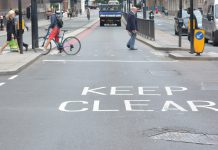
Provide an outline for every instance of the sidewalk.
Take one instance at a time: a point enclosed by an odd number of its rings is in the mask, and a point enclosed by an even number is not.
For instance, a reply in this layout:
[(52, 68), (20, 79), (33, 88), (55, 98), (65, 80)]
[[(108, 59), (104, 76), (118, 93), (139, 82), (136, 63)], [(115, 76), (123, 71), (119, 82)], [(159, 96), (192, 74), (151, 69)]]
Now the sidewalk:
[[(38, 27), (41, 27), (46, 26), (50, 24), (50, 18), (49, 20), (43, 19), (42, 19), (38, 21)], [(5, 30), (4, 31), (0, 31), (0, 38), (2, 36), (6, 36), (7, 34)], [(28, 26), (28, 28), (29, 26), (31, 31), (31, 21), (30, 20), (26, 21), (26, 22)], [(70, 19), (70, 18), (65, 17), (64, 16), (63, 21), (66, 21)]]
[[(16, 52), (4, 52), (3, 55), (0, 55), (0, 75), (10, 75), (15, 74), (19, 72), (26, 67), (32, 63), (36, 60), (41, 56), (42, 56), (39, 49), (34, 52), (34, 51), (30, 49), (28, 52), (24, 51), (24, 54), (20, 54)], [(72, 31), (74, 32), (70, 32), (66, 34), (66, 38), (68, 36), (75, 36), (79, 34), (88, 29), (99, 21), (99, 19), (95, 19), (95, 20), (89, 23), (84, 26), (82, 26), (77, 30)], [(45, 23), (42, 25), (45, 25), (46, 21), (42, 22)], [(78, 19), (80, 18), (79, 16)]]
[(196, 56), (195, 54), (191, 54), (189, 53), (190, 49), (190, 42), (186, 39), (182, 39), (182, 48), (178, 47), (178, 36), (173, 36), (168, 33), (159, 30), (155, 30), (155, 41), (153, 41), (143, 38), (145, 37), (138, 36), (137, 39), (157, 50), (170, 52), (169, 53), (169, 57), (179, 60), (218, 60), (218, 51), (216, 47), (210, 47), (206, 45), (204, 51), (201, 55), (202, 56)]
[[(178, 36), (171, 35), (170, 33), (164, 32), (157, 29), (155, 29), (155, 41), (150, 40), (143, 37), (139, 35), (137, 35), (137, 39), (142, 42), (156, 50), (165, 51), (169, 53), (169, 57), (180, 60), (218, 60), (218, 51), (217, 47), (213, 47), (209, 45), (206, 45), (205, 47), (204, 54), (203, 52), (201, 56), (195, 56), (195, 54), (191, 54), (189, 53), (190, 49), (190, 43), (186, 37), (184, 38), (182, 38), (182, 47), (178, 47)], [(163, 17), (169, 20), (173, 20), (173, 16), (165, 16)], [(126, 22), (123, 18), (123, 21), (126, 25)]]

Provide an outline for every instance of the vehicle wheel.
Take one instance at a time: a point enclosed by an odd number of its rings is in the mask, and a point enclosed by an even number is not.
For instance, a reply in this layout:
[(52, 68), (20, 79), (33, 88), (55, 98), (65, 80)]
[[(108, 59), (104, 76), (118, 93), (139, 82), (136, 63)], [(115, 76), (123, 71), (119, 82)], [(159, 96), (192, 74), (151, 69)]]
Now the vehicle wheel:
[(100, 22), (100, 26), (104, 26), (104, 23), (102, 22)]
[(218, 41), (213, 41), (213, 46), (218, 46)]
[(81, 48), (81, 44), (79, 39), (75, 37), (69, 37), (65, 39), (63, 43), (63, 48), (65, 53), (69, 55), (75, 55), (79, 52)]
[(48, 38), (43, 37), (39, 37), (38, 41), (39, 43), (39, 48), (43, 49), (42, 50), (42, 54), (44, 55), (48, 54), (51, 50), (52, 48), (52, 46), (51, 41), (49, 44), (47, 48), (48, 49), (44, 49), (44, 45), (45, 45), (48, 39)]
[(121, 22), (119, 22), (118, 21), (117, 26), (121, 26)]
[(205, 43), (208, 43), (208, 39), (205, 38)]

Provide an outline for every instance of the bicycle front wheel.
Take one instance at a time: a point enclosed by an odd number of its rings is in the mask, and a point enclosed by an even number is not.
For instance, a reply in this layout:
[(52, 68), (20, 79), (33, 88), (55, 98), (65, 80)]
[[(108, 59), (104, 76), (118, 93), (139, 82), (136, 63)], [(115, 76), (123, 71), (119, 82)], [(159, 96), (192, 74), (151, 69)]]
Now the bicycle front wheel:
[(63, 48), (65, 53), (69, 55), (75, 55), (79, 52), (81, 48), (81, 44), (79, 39), (75, 37), (69, 37), (65, 39), (63, 43)]
[(44, 47), (45, 45), (46, 44), (48, 39), (44, 37), (40, 37), (38, 40), (39, 42), (39, 46), (42, 50), (42, 54), (44, 55), (48, 54), (51, 50), (52, 47), (51, 42), (49, 44), (46, 50)]

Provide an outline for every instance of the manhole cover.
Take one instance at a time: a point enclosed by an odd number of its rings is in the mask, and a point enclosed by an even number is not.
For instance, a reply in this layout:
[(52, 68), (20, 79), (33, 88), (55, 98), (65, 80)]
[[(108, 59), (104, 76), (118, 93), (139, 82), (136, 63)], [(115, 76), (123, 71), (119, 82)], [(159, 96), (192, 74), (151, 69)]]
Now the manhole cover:
[(202, 82), (201, 87), (202, 90), (218, 90), (218, 82)]
[(218, 145), (218, 135), (213, 135), (198, 133), (179, 132), (167, 132), (165, 133), (164, 133), (152, 136), (150, 138), (157, 140), (176, 141), (175, 142), (193, 143), (195, 144), (212, 145)]
[(159, 71), (152, 70), (148, 71), (154, 76), (177, 76), (181, 74), (177, 71), (173, 70)]

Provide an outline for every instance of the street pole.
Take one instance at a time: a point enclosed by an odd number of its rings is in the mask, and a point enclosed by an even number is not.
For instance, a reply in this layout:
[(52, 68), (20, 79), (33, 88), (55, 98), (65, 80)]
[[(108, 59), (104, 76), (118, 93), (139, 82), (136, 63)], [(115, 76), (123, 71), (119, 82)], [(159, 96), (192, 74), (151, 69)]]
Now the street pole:
[(37, 9), (37, 0), (31, 0), (31, 15), (32, 31), (32, 49), (38, 48), (39, 47), (38, 40), (38, 24)]
[(146, 6), (147, 8), (146, 4), (146, 0), (142, 0), (144, 1), (143, 14), (143, 19), (146, 19), (147, 18), (146, 14), (147, 16), (146, 11)]
[(190, 53), (194, 53), (194, 33), (193, 24), (194, 20), (193, 22), (194, 18), (193, 9), (193, 0), (190, 0), (190, 45), (191, 43), (190, 47), (191, 49)]
[(19, 34), (18, 36), (20, 37), (18, 39), (20, 40), (18, 41), (20, 46), (19, 48), (20, 50), (20, 54), (23, 54), (23, 40), (22, 25), (22, 4), (21, 0), (19, 0), (18, 3), (19, 17), (19, 32), (18, 30)]
[(180, 22), (182, 19), (182, 0), (180, 0), (179, 3), (179, 47), (183, 46), (182, 45), (181, 33), (182, 31), (182, 23)]

